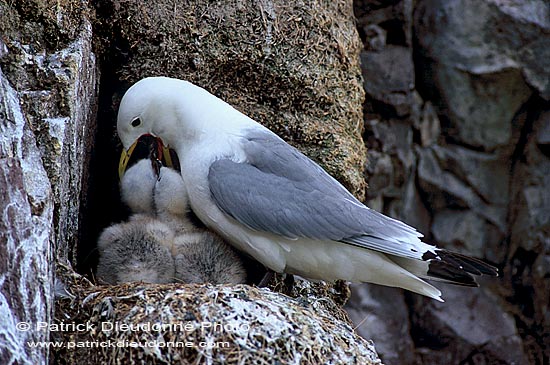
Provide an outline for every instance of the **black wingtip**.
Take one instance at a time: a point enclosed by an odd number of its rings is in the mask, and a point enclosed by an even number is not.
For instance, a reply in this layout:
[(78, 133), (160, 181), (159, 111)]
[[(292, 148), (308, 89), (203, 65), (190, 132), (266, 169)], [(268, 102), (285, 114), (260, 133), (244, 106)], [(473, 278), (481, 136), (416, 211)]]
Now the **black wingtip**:
[(442, 279), (456, 285), (459, 285), (471, 287), (477, 287), (478, 285), (474, 278), (471, 274), (467, 272), (462, 269), (452, 266), (445, 262), (438, 260), (430, 260), (428, 273), (427, 273), (429, 277)]
[[(461, 254), (444, 250), (436, 250), (436, 253), (444, 260), (453, 260), (463, 266), (466, 271), (476, 275), (480, 275), (498, 276), (498, 269), (492, 265), (489, 264), (479, 259)], [(478, 274), (476, 272), (476, 271), (480, 273)]]
[(478, 285), (472, 275), (480, 276), (481, 275), (498, 276), (498, 269), (495, 267), (479, 259), (456, 253), (436, 248), (435, 253), (428, 251), (423, 255), (423, 259), (429, 262), (428, 276), (443, 279), (458, 285), (476, 287)]

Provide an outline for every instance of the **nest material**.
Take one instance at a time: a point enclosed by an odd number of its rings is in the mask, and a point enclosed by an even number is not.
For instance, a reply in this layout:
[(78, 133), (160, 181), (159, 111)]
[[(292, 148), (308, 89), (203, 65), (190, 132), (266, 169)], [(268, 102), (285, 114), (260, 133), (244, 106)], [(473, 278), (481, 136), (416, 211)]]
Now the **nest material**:
[[(84, 347), (54, 349), (51, 357), (53, 363), (124, 364), (171, 364), (175, 363), (236, 364), (299, 364), (345, 363), (380, 364), (372, 343), (358, 336), (354, 331), (344, 311), (331, 297), (339, 296), (338, 291), (325, 284), (313, 284), (306, 281), (299, 281), (292, 291), (293, 298), (265, 288), (260, 289), (246, 285), (227, 286), (204, 284), (198, 285), (166, 284), (162, 285), (135, 283), (112, 286), (94, 286), (78, 275), (66, 270), (60, 275), (69, 294), (61, 297), (56, 301), (55, 325), (88, 324), (88, 329), (77, 330), (51, 331), (52, 340), (88, 345)], [(132, 347), (132, 343), (146, 344), (146, 347)], [(101, 348), (101, 343), (110, 345)]]

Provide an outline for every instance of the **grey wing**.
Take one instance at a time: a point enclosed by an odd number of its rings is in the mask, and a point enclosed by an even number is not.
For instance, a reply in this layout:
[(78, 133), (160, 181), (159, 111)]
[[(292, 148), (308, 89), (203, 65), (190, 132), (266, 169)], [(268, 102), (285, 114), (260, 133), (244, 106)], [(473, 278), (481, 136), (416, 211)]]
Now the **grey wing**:
[(261, 131), (251, 133), (244, 141), (244, 148), (247, 158), (247, 163), (240, 163), (227, 159), (218, 160), (211, 165), (208, 178), (212, 197), (220, 209), (241, 223), (254, 230), (269, 232), (291, 238), (306, 238), (339, 241), (403, 257), (420, 258), (429, 246), (419, 240), (422, 235), (413, 228), (401, 222), (385, 216), (364, 206), (341, 185), (316, 164), (298, 151), (274, 135)]

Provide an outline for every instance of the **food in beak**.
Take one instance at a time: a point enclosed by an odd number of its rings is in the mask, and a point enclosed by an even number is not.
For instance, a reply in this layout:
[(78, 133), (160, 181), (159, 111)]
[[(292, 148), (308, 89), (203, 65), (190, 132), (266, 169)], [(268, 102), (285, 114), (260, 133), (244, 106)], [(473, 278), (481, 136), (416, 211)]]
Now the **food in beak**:
[(159, 162), (165, 166), (174, 168), (174, 156), (168, 147), (164, 146), (161, 139), (148, 134), (138, 138), (127, 150), (123, 149), (120, 156), (118, 172), (120, 180), (128, 167), (134, 162), (140, 159), (149, 158), (155, 163), (155, 159), (159, 164)]

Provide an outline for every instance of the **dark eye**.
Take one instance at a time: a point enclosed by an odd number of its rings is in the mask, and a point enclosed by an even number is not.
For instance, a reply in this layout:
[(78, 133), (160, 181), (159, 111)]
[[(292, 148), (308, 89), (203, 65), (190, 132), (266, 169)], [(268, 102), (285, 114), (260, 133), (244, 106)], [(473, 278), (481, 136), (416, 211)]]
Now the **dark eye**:
[(134, 118), (136, 119), (132, 120), (131, 125), (134, 127), (138, 127), (141, 123), (141, 119), (139, 118)]

